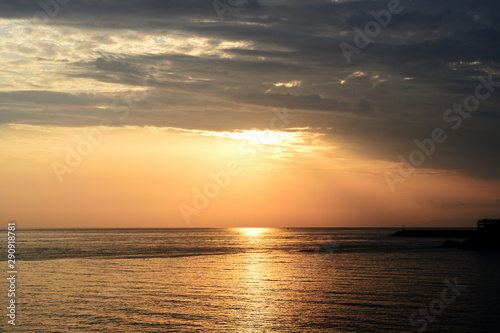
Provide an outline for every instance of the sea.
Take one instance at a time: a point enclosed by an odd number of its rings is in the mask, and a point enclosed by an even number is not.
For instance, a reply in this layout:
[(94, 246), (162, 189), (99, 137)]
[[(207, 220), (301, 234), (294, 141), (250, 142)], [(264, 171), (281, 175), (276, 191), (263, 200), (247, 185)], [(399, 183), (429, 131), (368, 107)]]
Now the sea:
[(295, 228), (234, 228), (229, 229), (100, 229), (56, 230), (16, 230), (16, 242), (15, 325), (8, 324), (7, 236), (6, 232), (0, 233), (0, 251), (4, 264), (1, 270), (1, 313), (0, 332), (324, 332), (500, 332), (500, 253), (440, 247), (445, 238), (407, 238), (387, 237), (397, 229)]

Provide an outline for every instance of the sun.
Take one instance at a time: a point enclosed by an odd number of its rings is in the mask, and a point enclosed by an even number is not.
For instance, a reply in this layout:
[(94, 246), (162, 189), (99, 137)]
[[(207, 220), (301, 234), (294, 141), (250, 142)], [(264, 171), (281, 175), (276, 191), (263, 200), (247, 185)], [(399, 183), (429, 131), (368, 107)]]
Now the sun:
[(284, 132), (275, 131), (269, 130), (243, 130), (245, 131), (229, 133), (228, 136), (233, 139), (242, 140), (247, 140), (257, 145), (279, 145), (283, 143)]
[(272, 229), (270, 228), (261, 228), (255, 227), (257, 228), (237, 228), (233, 229), (249, 237), (254, 237), (259, 236), (270, 231)]

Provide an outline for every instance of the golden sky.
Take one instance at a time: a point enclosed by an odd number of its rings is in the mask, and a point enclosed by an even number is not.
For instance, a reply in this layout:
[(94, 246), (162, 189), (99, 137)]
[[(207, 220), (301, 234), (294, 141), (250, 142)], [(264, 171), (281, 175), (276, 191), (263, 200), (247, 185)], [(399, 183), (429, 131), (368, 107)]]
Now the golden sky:
[[(328, 12), (311, 6), (310, 17), (301, 17), (301, 4), (291, 4), (278, 15), (273, 5), (255, 1), (259, 6), (244, 6), (220, 20), (211, 5), (200, 7), (193, 1), (155, 8), (133, 1), (124, 6), (110, 3), (92, 4), (76, 0), (60, 6), (43, 24), (32, 17), (44, 9), (34, 4), (4, 7), (0, 22), (0, 220), (15, 220), (23, 228), (164, 227), (346, 227), (429, 226), (473, 226), (478, 218), (500, 216), (500, 175), (498, 171), (498, 98), (495, 94), (500, 70), (487, 44), (475, 49), (473, 59), (459, 52), (450, 54), (441, 49), (417, 58), (406, 45), (420, 46), (423, 41), (433, 42), (430, 32), (419, 25), (398, 28), (381, 33), (379, 47), (363, 49), (354, 63), (348, 64), (337, 45), (351, 35), (346, 18), (343, 26)], [(450, 108), (478, 92), (476, 86), (489, 97), (480, 100), (479, 109), (464, 116)], [(466, 29), (487, 28), (492, 24), (485, 9), (482, 18), (468, 23)], [(443, 40), (453, 40), (455, 28), (443, 22)], [(464, 47), (473, 45), (474, 36), (464, 37)], [(297, 28), (301, 19), (310, 23), (307, 30)], [(347, 1), (340, 10), (353, 13)], [(414, 10), (426, 13), (431, 10), (422, 5)], [(338, 4), (328, 3), (332, 13)]]

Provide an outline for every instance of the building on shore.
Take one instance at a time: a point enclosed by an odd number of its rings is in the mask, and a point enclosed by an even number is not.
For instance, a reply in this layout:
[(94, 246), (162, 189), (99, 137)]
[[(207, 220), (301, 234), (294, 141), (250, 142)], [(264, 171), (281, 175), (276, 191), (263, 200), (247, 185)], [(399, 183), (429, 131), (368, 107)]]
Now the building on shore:
[(500, 219), (482, 219), (477, 221), (477, 228), (478, 232), (482, 235), (488, 235), (493, 234), (497, 237), (500, 233)]

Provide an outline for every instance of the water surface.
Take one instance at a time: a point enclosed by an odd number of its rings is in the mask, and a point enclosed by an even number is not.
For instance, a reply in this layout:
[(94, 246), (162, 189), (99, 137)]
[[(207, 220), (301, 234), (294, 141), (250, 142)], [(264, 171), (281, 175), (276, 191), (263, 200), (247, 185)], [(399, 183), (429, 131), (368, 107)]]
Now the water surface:
[[(389, 229), (126, 229), (118, 230), (34, 230), (17, 232), (18, 259), (17, 332), (403, 332), (413, 332), (427, 324), (425, 332), (494, 332), (498, 331), (500, 259), (499, 254), (446, 248), (439, 248), (444, 239), (396, 238), (385, 236), (395, 230)], [(441, 297), (445, 279), (466, 286), (455, 299), (437, 314), (426, 318), (416, 314), (411, 325), (409, 317)], [(5, 315), (0, 328), (11, 329)], [(1, 237), (1, 252), (5, 254), (5, 237)], [(7, 301), (4, 294), (0, 299), (5, 305)]]

